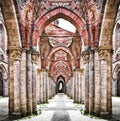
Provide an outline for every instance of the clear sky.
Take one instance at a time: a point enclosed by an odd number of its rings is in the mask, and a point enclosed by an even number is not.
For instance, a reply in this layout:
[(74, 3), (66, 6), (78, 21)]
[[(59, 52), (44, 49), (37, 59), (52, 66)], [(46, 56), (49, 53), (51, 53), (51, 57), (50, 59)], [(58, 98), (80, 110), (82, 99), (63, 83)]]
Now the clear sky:
[(58, 18), (59, 22), (58, 26), (62, 28), (71, 32), (74, 32), (75, 34), (76, 29), (74, 25), (64, 19), (60, 18), (59, 19)]

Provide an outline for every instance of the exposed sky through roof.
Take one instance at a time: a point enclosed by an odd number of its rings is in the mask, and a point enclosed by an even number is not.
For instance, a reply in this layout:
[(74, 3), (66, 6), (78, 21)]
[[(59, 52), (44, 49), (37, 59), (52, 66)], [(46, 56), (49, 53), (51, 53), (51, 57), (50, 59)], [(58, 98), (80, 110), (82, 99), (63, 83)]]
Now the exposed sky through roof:
[(74, 32), (74, 34), (76, 30), (75, 26), (74, 26), (69, 22), (64, 19), (60, 18), (59, 19), (58, 18), (59, 22), (58, 26), (62, 28), (71, 32)]

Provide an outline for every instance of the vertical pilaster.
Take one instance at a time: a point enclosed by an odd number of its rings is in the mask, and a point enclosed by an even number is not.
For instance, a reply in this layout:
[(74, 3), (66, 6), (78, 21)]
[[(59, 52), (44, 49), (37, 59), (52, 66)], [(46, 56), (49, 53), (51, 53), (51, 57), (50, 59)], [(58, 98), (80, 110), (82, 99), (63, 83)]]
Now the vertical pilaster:
[(9, 48), (8, 55), (9, 62), (8, 64), (9, 70), (8, 68), (9, 76), (9, 114), (15, 116), (19, 116), (21, 115), (20, 104), (20, 69), (21, 53), (21, 49), (19, 48)]
[(44, 87), (43, 94), (43, 101), (45, 104), (46, 100), (46, 85), (47, 87), (46, 82), (46, 71), (44, 69), (43, 76), (43, 89)]
[(74, 101), (76, 104), (77, 100), (77, 91), (76, 93), (77, 89), (77, 79), (76, 70), (74, 73)]
[(51, 88), (52, 88), (51, 85), (51, 78), (49, 76), (49, 99), (53, 98), (52, 97), (52, 95)]
[(46, 99), (47, 103), (49, 99), (49, 81), (48, 72), (46, 73), (47, 77), (47, 81), (46, 79), (47, 83), (47, 87), (46, 90), (47, 92)]
[(76, 102), (79, 103), (79, 96), (80, 92), (79, 87), (79, 74), (78, 76), (79, 73), (77, 68), (76, 73)]
[(43, 70), (41, 70), (40, 75), (40, 102), (43, 103)]
[(74, 99), (74, 77), (72, 77), (72, 99)]
[(32, 60), (30, 59), (32, 59), (31, 55), (31, 51), (27, 51), (27, 85), (26, 83), (27, 91), (27, 106), (28, 114), (32, 114)]
[(37, 72), (36, 68), (38, 57), (39, 56), (38, 52), (34, 51), (32, 53), (32, 109), (33, 113), (36, 113), (37, 111), (37, 104), (36, 91), (36, 70)]
[(112, 51), (113, 50), (109, 49), (100, 48), (99, 52), (100, 62), (100, 66), (101, 72), (100, 70), (101, 78), (100, 76), (101, 82), (101, 116), (104, 117), (109, 116), (107, 115), (111, 116), (112, 112), (112, 96), (111, 98), (112, 94)]
[(89, 113), (92, 114), (94, 113), (94, 51), (92, 50), (90, 50), (89, 61)]
[(21, 113), (23, 116), (26, 115), (27, 111), (27, 99), (26, 96), (27, 96), (26, 92), (27, 94), (26, 89), (26, 65), (27, 67), (26, 62), (26, 51), (25, 48), (22, 52), (21, 59), (21, 65), (20, 72), (21, 70), (20, 75), (20, 97), (21, 109)]
[(81, 77), (80, 72), (80, 68), (78, 71), (78, 103), (80, 103), (82, 99), (82, 90), (81, 79), (80, 75)]
[(84, 88), (85, 89), (84, 76), (84, 69), (82, 67), (80, 70), (80, 74), (81, 86), (81, 103), (84, 103), (85, 92)]
[(72, 85), (73, 81), (72, 83), (72, 76), (70, 79), (70, 98), (73, 98), (73, 83)]
[(38, 69), (37, 68), (37, 73), (36, 86), (36, 91), (37, 103), (38, 105), (40, 102), (40, 71), (42, 70)]
[(95, 89), (95, 105), (94, 103), (95, 107), (94, 111), (95, 115), (99, 116), (100, 115), (100, 111), (101, 101), (100, 102), (101, 98), (101, 88), (100, 90), (101, 86), (100, 82), (101, 84), (100, 77), (100, 66), (99, 55), (98, 50), (95, 50), (94, 58), (94, 62), (95, 62), (94, 66), (95, 70), (94, 68), (95, 72), (94, 70), (95, 77), (94, 75), (95, 81), (95, 87), (94, 85)]
[(84, 76), (85, 90), (85, 113), (88, 113), (89, 111), (89, 52), (88, 51), (84, 51), (83, 53), (84, 65), (84, 70), (85, 68), (84, 72)]

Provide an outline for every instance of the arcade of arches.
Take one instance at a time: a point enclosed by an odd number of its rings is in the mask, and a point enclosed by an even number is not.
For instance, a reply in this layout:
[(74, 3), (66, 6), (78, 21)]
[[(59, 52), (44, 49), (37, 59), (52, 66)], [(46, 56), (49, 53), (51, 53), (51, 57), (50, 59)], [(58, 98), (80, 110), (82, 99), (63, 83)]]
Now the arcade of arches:
[[(77, 103), (82, 103), (86, 106), (83, 112), (103, 117), (112, 115), (112, 96), (120, 96), (120, 10), (119, 8), (120, 0), (0, 0), (0, 96), (9, 96), (9, 114), (13, 116), (16, 115), (22, 116), (29, 114), (36, 113), (37, 109), (37, 103), (45, 103), (57, 93), (65, 93)], [(59, 18), (65, 19), (75, 26), (76, 31), (72, 32), (58, 26), (59, 22)]]

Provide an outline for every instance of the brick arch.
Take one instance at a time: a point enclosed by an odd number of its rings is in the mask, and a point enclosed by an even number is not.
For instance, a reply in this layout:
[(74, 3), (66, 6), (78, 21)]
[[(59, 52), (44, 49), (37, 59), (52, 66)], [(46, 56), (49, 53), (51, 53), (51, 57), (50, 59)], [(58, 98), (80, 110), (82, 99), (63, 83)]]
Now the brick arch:
[(73, 12), (65, 8), (60, 7), (58, 8), (57, 8), (48, 12), (38, 19), (35, 24), (35, 27), (39, 28), (39, 30), (37, 29), (34, 30), (33, 37), (33, 45), (36, 45), (37, 44), (37, 40), (39, 36), (39, 34), (40, 36), (46, 26), (53, 21), (58, 18), (62, 18), (65, 19), (70, 22), (76, 27), (84, 42), (84, 45), (87, 46), (88, 44), (88, 36), (86, 28), (85, 22), (81, 16), (79, 16)]
[(115, 1), (111, 0), (108, 0), (106, 3), (104, 11), (102, 26), (100, 36), (99, 47), (113, 48), (112, 47), (112, 36), (113, 30), (115, 23), (117, 13), (120, 2), (120, 0), (113, 0)]
[(4, 80), (6, 80), (6, 82), (8, 78), (8, 74), (6, 68), (3, 64), (0, 64), (0, 96), (5, 96), (5, 92), (4, 87), (5, 89)]
[(1, 19), (0, 21), (0, 29), (3, 29), (3, 36), (2, 43), (2, 47), (1, 47), (4, 52), (7, 50), (7, 43), (8, 45), (7, 40), (8, 39), (7, 36), (6, 28), (3, 21)]
[[(57, 61), (57, 62), (52, 63), (50, 67), (50, 74), (52, 74), (54, 75), (50, 75), (55, 79), (53, 80), (57, 80), (57, 77), (61, 75), (61, 73), (56, 73), (58, 72), (62, 72), (60, 71), (64, 72), (62, 76), (64, 76), (66, 81), (67, 81), (67, 80), (72, 72), (72, 70), (70, 65), (71, 64), (64, 61), (62, 61), (62, 65), (64, 65), (69, 68), (65, 69), (67, 68), (54, 68), (61, 63), (59, 62), (61, 61)], [(67, 76), (66, 74), (67, 71)], [(54, 73), (53, 74), (53, 72), (54, 72)]]
[[(72, 61), (71, 65), (73, 66), (71, 67), (75, 67), (75, 64), (73, 60), (74, 60), (74, 58), (72, 54), (69, 49), (68, 49), (64, 47), (58, 47), (56, 48), (52, 51), (50, 52), (46, 61), (46, 65), (49, 66), (49, 62), (51, 61), (48, 61), (52, 58), (53, 54), (60, 50), (62, 50), (69, 54), (70, 57)], [(48, 66), (48, 68), (49, 68), (49, 67)]]
[(113, 42), (112, 46), (113, 44), (113, 49), (115, 52), (118, 48), (118, 38), (117, 33), (118, 35), (118, 31), (120, 28), (120, 18), (116, 21), (113, 32), (113, 38), (112, 36)]
[(120, 68), (120, 64), (119, 63), (117, 64), (116, 65), (113, 69), (113, 73), (112, 71), (113, 75), (118, 72), (118, 71)]
[(6, 67), (2, 64), (0, 64), (0, 69), (2, 72), (3, 74), (4, 72), (4, 79), (7, 79), (8, 77), (8, 72)]
[(5, 0), (0, 0), (0, 7), (2, 8), (2, 12), (5, 23), (6, 28), (7, 32), (8, 40), (8, 46), (14, 46), (19, 47), (23, 46), (21, 44), (20, 32), (18, 22), (16, 11), (19, 11), (14, 7), (16, 7), (15, 4), (17, 3), (16, 0), (9, 0), (11, 1)]

